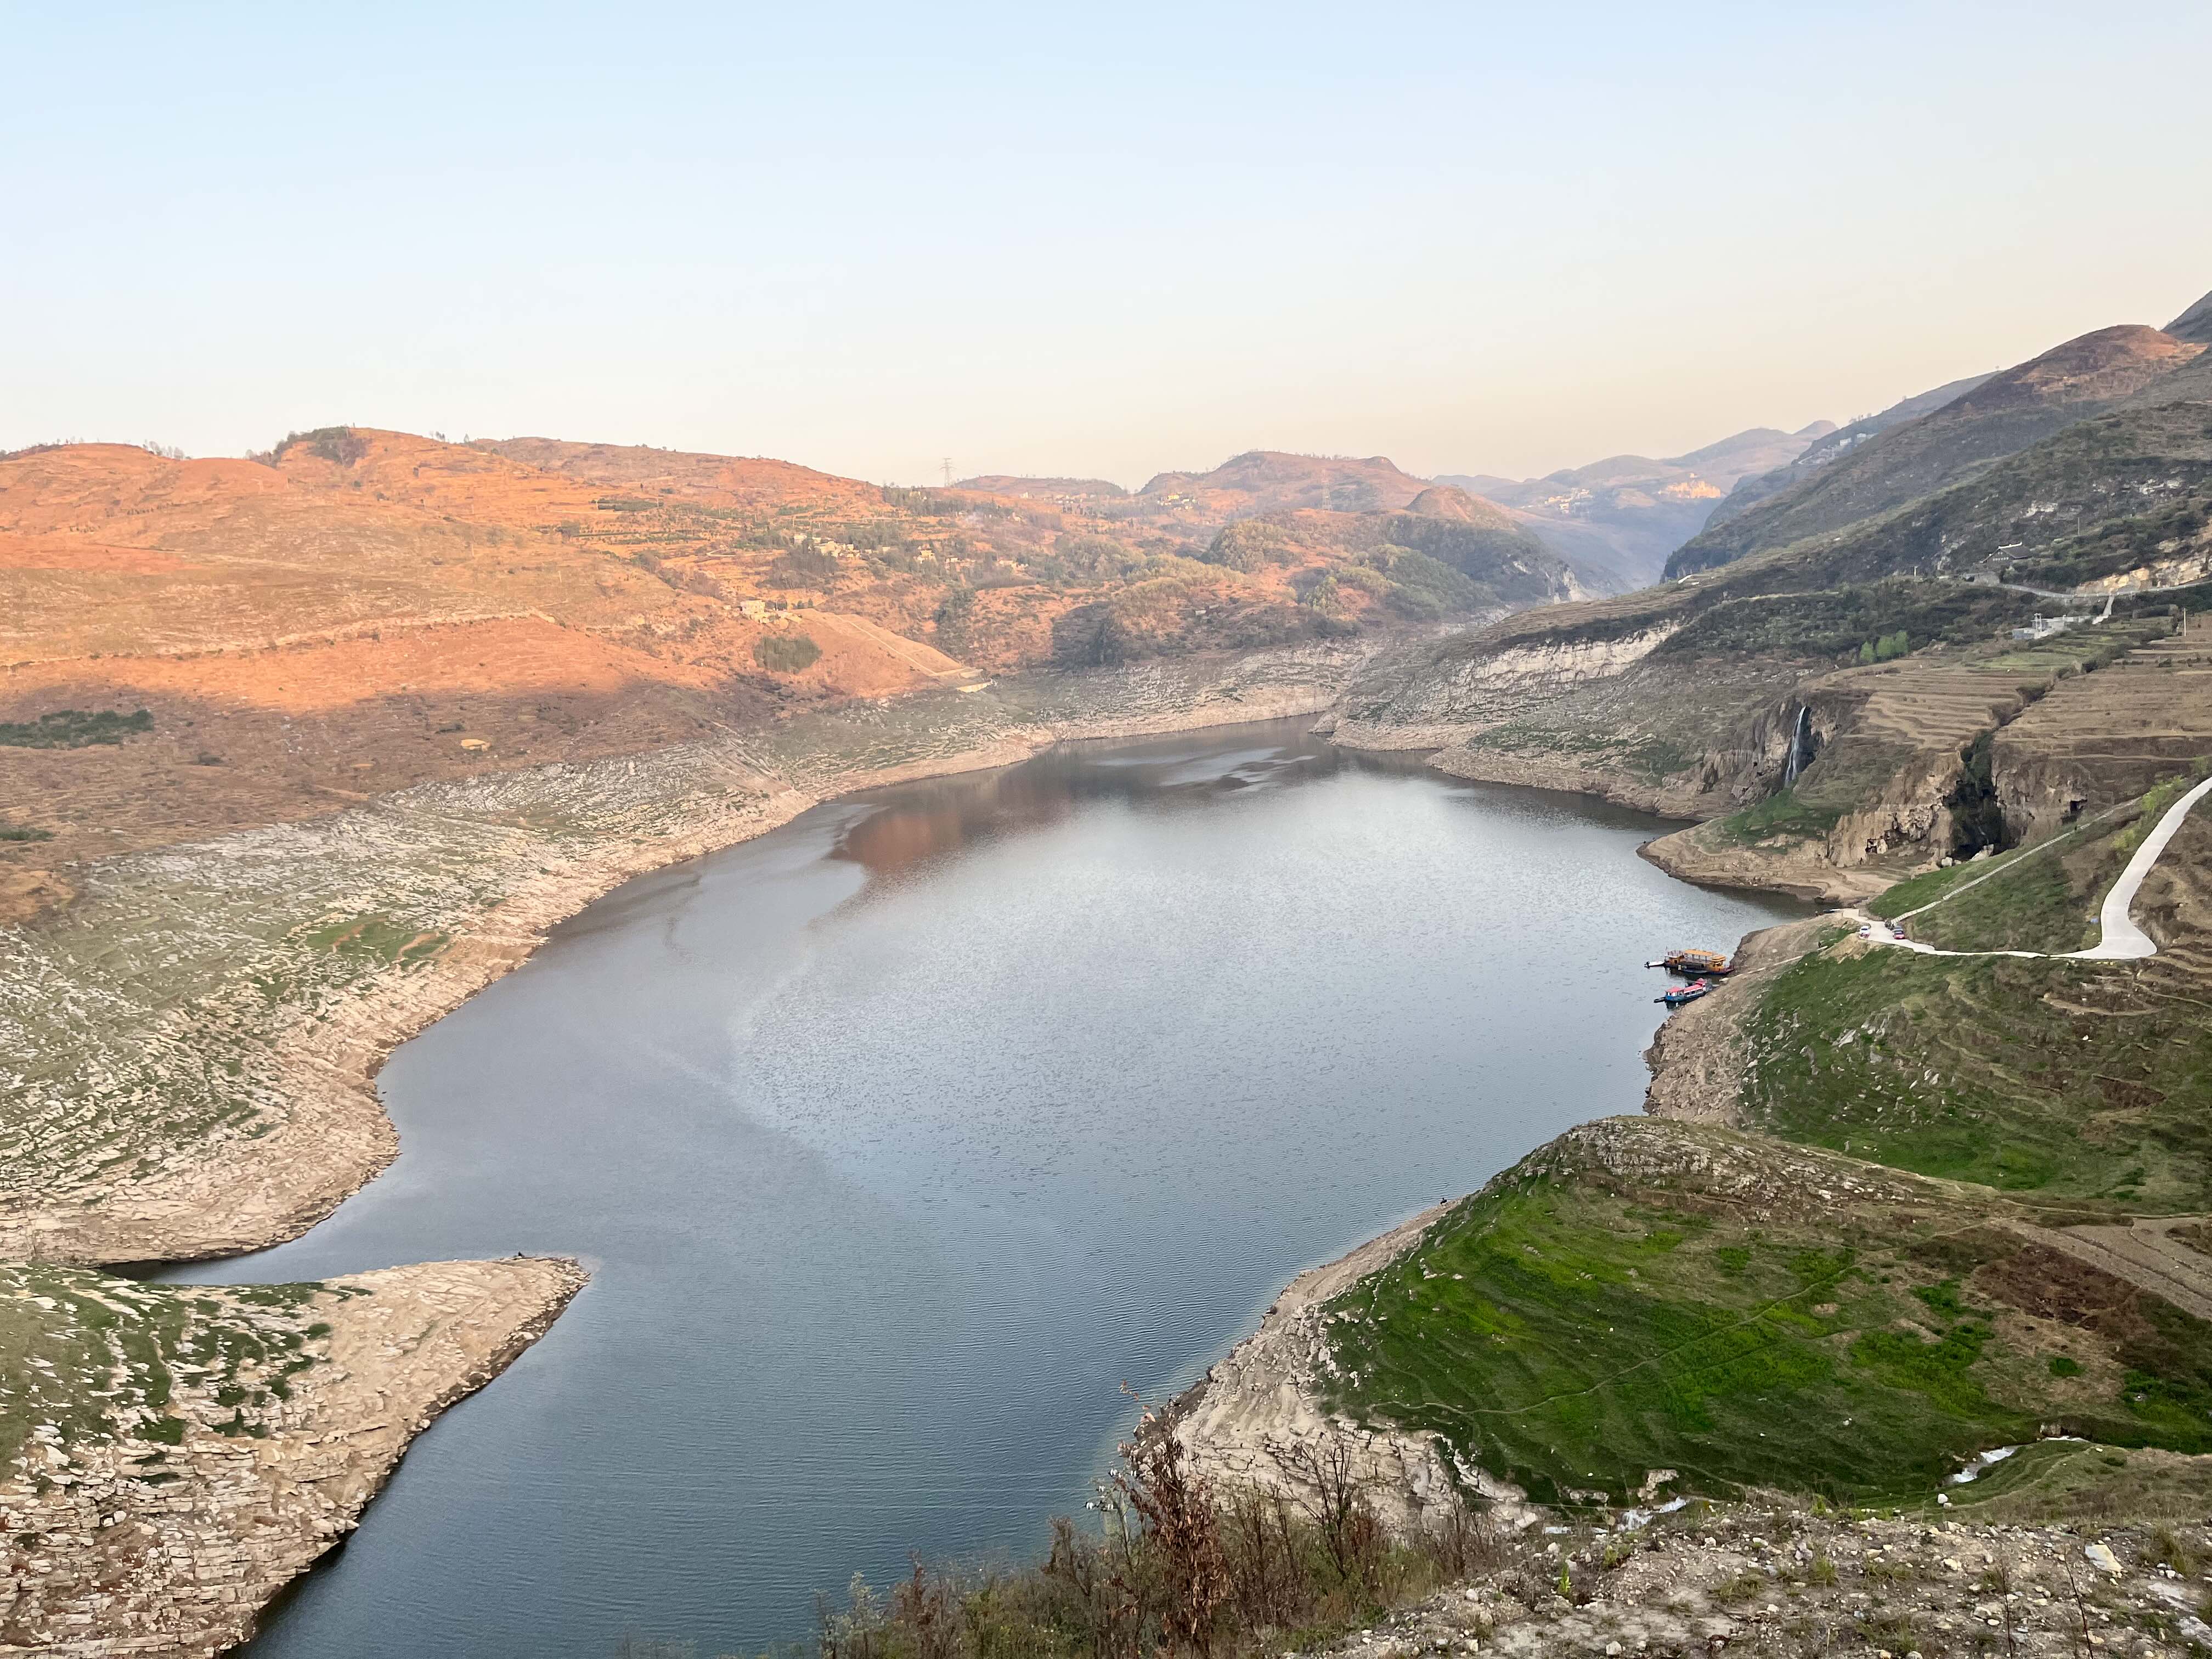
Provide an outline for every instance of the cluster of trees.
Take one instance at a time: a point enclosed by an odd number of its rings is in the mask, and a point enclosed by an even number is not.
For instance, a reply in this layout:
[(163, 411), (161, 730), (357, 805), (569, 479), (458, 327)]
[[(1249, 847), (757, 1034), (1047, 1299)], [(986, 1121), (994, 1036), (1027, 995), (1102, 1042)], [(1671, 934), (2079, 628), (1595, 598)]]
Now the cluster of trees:
[(835, 557), (821, 550), (811, 539), (803, 539), (772, 562), (762, 579), (766, 586), (787, 588), (826, 589), (835, 585), (840, 568)]
[(347, 427), (331, 427), (303, 432), (293, 431), (270, 451), (258, 453), (249, 453), (246, 459), (272, 465), (296, 445), (305, 445), (316, 455), (336, 465), (348, 466), (365, 457), (368, 452), (368, 441)]
[(1259, 520), (1238, 520), (1224, 527), (1197, 556), (1202, 562), (1249, 574), (1267, 566), (1293, 562), (1298, 556), (1291, 547), (1288, 533), (1282, 526)]
[(151, 731), (154, 722), (150, 710), (143, 708), (128, 714), (114, 710), (88, 711), (70, 708), (52, 711), (26, 722), (0, 722), (0, 746), (44, 749), (70, 749), (121, 744), (126, 737)]
[(1445, 615), (1476, 609), (1490, 597), (1482, 586), (1462, 571), (1425, 553), (1410, 550), (1396, 550), (1387, 571), (1390, 584), (1386, 600), (1400, 614), (1413, 620), (1434, 620)]
[(1900, 629), (1893, 633), (1863, 642), (1858, 651), (1858, 661), (1862, 665), (1887, 661), (1908, 653), (1911, 648), (1911, 638), (1907, 629)]

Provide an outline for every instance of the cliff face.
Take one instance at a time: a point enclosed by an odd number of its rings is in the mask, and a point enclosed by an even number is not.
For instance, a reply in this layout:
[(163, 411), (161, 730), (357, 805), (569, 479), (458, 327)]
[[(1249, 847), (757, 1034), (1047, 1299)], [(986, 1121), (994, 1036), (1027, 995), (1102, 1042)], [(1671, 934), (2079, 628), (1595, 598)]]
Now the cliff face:
[(1653, 842), (1650, 856), (1684, 878), (1844, 901), (1863, 898), (1910, 871), (2048, 830), (2077, 811), (2133, 795), (2212, 747), (2211, 671), (2212, 633), (2170, 640), (2171, 621), (2154, 603), (2120, 618), (2024, 647), (2009, 635), (2024, 596), (1972, 584), (1899, 582), (1835, 592), (1735, 597), (1686, 585), (1624, 599), (1524, 613), (1487, 629), (1379, 656), (1345, 694), (1332, 735), (1346, 746), (1426, 751), (1440, 770), (1474, 780), (1570, 790), (1703, 823)]
[(1540, 639), (1490, 651), (1434, 650), (1391, 659), (1354, 690), (1334, 729), (1334, 739), (1349, 746), (1380, 750), (1440, 747), (1473, 734), (1568, 690), (1618, 677), (1672, 635), (1676, 626), (1661, 624), (1611, 640), (1579, 641)]

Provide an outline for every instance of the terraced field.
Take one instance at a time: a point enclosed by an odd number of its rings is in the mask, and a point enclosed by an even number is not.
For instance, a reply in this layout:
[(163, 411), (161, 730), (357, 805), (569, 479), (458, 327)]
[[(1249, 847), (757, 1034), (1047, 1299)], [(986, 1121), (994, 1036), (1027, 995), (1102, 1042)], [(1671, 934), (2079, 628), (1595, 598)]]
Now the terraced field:
[(1993, 756), (2008, 827), (2018, 839), (2039, 838), (2060, 827), (2070, 815), (2123, 800), (2212, 751), (2212, 617), (2198, 616), (2183, 634), (2152, 638), (2095, 672), (2068, 677), (1996, 736)]

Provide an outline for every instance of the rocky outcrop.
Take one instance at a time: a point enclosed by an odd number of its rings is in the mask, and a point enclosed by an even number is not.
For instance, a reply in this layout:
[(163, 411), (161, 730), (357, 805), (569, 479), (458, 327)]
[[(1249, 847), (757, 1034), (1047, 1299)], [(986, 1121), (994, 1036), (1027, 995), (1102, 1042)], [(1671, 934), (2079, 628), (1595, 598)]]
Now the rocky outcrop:
[(1378, 750), (1441, 749), (1524, 710), (1529, 702), (1596, 681), (1615, 678), (1669, 638), (1679, 625), (1668, 623), (1632, 632), (1619, 638), (1580, 641), (1539, 639), (1493, 650), (1449, 643), (1417, 657), (1385, 663), (1371, 683), (1358, 685), (1333, 732), (1334, 740), (1349, 747)]
[[(1814, 1654), (2001, 1651), (2024, 1659), (2075, 1659), (2106, 1653), (2160, 1654), (2212, 1645), (2196, 1586), (2176, 1568), (2205, 1542), (2199, 1502), (2212, 1460), (2135, 1449), (2123, 1459), (2130, 1517), (2172, 1516), (2172, 1527), (2021, 1525), (2033, 1506), (1997, 1499), (1972, 1505), (1977, 1520), (1842, 1518), (1777, 1500), (1756, 1506), (1682, 1510), (1679, 1501), (1632, 1510), (1619, 1528), (1568, 1527), (1497, 1532), (1483, 1540), (1482, 1567), (1468, 1580), (1313, 1652), (1339, 1659), (1401, 1659), (1457, 1651), (1542, 1659), (1568, 1655), (1710, 1654), (1794, 1659)], [(2054, 1448), (2063, 1477), (2093, 1486), (2099, 1447)]]
[(32, 1407), (35, 1423), (0, 1479), (0, 1653), (36, 1652), (76, 1659), (199, 1659), (228, 1651), (250, 1637), (260, 1611), (283, 1586), (352, 1529), (413, 1437), (445, 1407), (492, 1378), (544, 1330), (584, 1281), (574, 1262), (517, 1257), (507, 1261), (441, 1262), (369, 1273), (313, 1287), (146, 1287), (67, 1270), (0, 1269), (24, 1319), (58, 1356), (87, 1353), (87, 1329), (118, 1332), (100, 1376), (110, 1414), (95, 1427), (65, 1400)]

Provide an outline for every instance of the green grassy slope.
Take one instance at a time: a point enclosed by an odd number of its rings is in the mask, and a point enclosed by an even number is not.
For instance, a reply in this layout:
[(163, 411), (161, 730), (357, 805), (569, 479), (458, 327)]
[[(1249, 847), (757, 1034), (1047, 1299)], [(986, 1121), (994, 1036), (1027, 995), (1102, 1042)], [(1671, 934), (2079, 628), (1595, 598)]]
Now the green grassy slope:
[(2212, 1329), (2007, 1231), (2000, 1208), (1969, 1192), (1884, 1176), (1840, 1159), (1775, 1154), (1753, 1137), (1619, 1119), (1577, 1131), (1461, 1205), (1411, 1254), (1331, 1304), (1332, 1404), (1358, 1418), (1437, 1432), (1462, 1460), (1510, 1476), (1540, 1500), (1628, 1498), (1655, 1470), (1674, 1469), (1689, 1489), (1720, 1493), (1758, 1485), (1854, 1501), (1927, 1495), (1960, 1461), (1980, 1449), (2033, 1438), (2039, 1425), (2055, 1421), (2110, 1443), (2212, 1451)]

